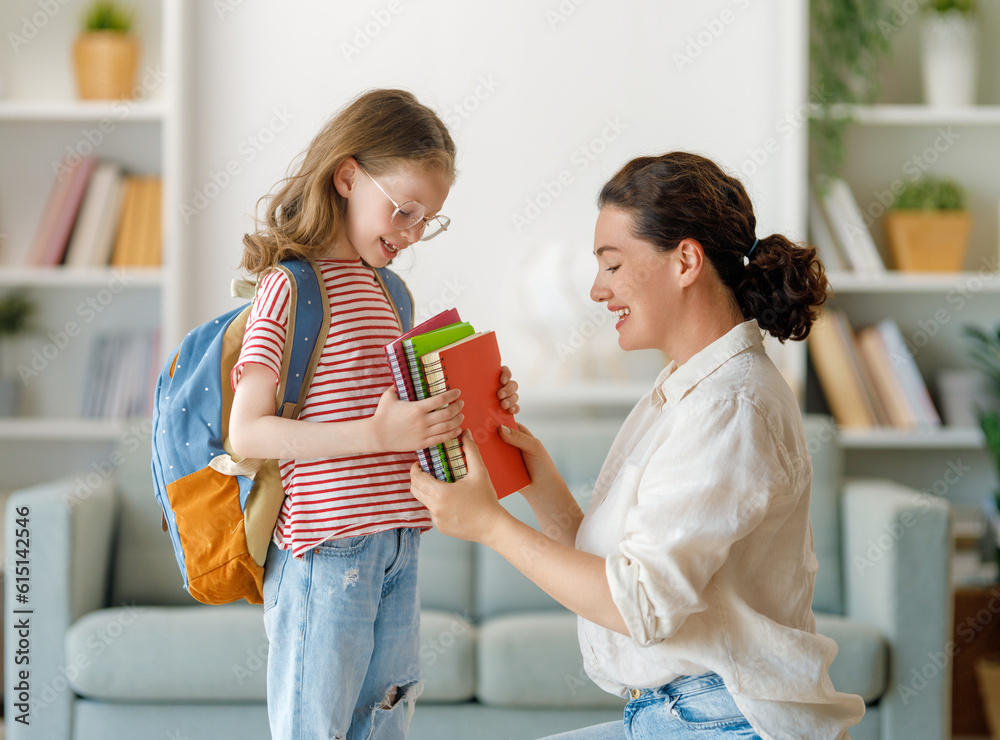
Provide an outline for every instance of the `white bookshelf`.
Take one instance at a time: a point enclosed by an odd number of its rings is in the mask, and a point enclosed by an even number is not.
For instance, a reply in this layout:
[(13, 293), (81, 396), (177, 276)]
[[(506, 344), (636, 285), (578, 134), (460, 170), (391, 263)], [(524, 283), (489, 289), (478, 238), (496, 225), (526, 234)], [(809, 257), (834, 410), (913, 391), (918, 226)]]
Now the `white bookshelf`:
[[(189, 5), (182, 0), (132, 0), (136, 20), (133, 31), (141, 46), (134, 99), (117, 101), (82, 101), (77, 98), (70, 51), (85, 4), (80, 2), (61, 3), (39, 31), (15, 50), (9, 43), (0, 52), (0, 79), (4, 83), (0, 104), (0, 294), (23, 288), (36, 304), (35, 331), (3, 345), (3, 376), (21, 381), (22, 397), (17, 416), (0, 418), (0, 486), (22, 485), (72, 471), (89, 460), (101, 459), (137, 421), (91, 419), (82, 417), (85, 378), (94, 342), (104, 333), (121, 329), (160, 333), (160, 349), (153, 363), (158, 366), (182, 335), (179, 319), (186, 230), (177, 205), (183, 201), (189, 156), (187, 133), (191, 95), (185, 36), (190, 36)], [(54, 178), (55, 166), (70, 152), (117, 162), (127, 174), (160, 175), (163, 188), (162, 266), (156, 268), (37, 268), (26, 266), (26, 257)], [(0, 4), (0, 21), (6, 29), (20, 28), (35, 9), (19, 3)], [(25, 375), (23, 367), (37, 372)]]
[[(883, 102), (877, 105), (834, 108), (832, 114), (853, 119), (846, 138), (847, 156), (840, 175), (849, 183), (888, 271), (877, 276), (837, 271), (829, 275), (833, 293), (830, 304), (845, 311), (855, 331), (889, 317), (897, 321), (940, 412), (937, 377), (941, 370), (970, 367), (962, 326), (970, 323), (994, 329), (1000, 322), (1000, 184), (992, 154), (1000, 151), (1000, 86), (990, 62), (995, 59), (992, 48), (981, 47), (980, 93), (977, 106), (934, 108), (922, 104), (917, 22), (893, 37), (894, 53), (883, 75)], [(841, 430), (847, 475), (888, 477), (923, 491), (940, 492), (942, 479), (948, 481), (946, 494), (951, 502), (975, 507), (998, 486), (979, 428), (942, 428), (914, 433), (891, 429)], [(953, 273), (904, 273), (896, 271), (884, 232), (885, 200), (893, 185), (916, 179), (917, 173), (954, 178), (966, 188), (974, 227), (962, 272)], [(1000, 31), (1000, 0), (984, 0), (981, 39), (995, 38)], [(812, 382), (807, 392), (807, 409), (816, 411), (821, 394)]]

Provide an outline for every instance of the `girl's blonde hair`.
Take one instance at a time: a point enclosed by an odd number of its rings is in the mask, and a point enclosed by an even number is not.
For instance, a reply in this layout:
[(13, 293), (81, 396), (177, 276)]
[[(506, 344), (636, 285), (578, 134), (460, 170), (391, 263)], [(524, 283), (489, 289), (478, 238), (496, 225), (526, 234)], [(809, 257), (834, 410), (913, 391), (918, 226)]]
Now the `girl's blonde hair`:
[(302, 155), (296, 171), (277, 184), (277, 191), (264, 196), (257, 204), (267, 201), (265, 218), (257, 221), (257, 232), (244, 235), (241, 268), (257, 277), (271, 270), (282, 260), (293, 258), (317, 258), (327, 249), (344, 224), (347, 203), (336, 190), (333, 178), (336, 169), (347, 157), (353, 157), (370, 173), (378, 175), (404, 162), (412, 162), (422, 167), (440, 170), (453, 180), (455, 175), (455, 145), (445, 125), (435, 113), (405, 90), (377, 89), (362, 94), (329, 120)]

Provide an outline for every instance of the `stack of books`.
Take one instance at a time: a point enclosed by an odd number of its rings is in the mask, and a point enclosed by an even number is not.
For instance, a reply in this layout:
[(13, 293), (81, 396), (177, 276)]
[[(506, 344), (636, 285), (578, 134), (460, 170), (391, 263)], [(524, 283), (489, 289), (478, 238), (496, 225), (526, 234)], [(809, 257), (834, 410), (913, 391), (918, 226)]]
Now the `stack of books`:
[[(530, 479), (519, 450), (500, 439), (500, 425), (516, 429), (513, 415), (500, 407), (498, 396), (501, 360), (494, 331), (478, 332), (467, 322), (462, 322), (456, 309), (449, 309), (420, 324), (385, 347), (397, 394), (403, 401), (419, 401), (458, 387), (464, 404), (462, 429), (471, 431), (498, 497), (502, 497), (528, 486)], [(440, 480), (451, 482), (463, 477), (469, 472), (460, 438), (456, 439), (416, 452), (422, 469)]]
[(809, 210), (810, 239), (826, 269), (833, 272), (844, 271), (871, 276), (886, 274), (886, 267), (868, 228), (870, 220), (858, 205), (848, 184), (841, 178), (829, 177), (817, 185), (810, 197)]
[(924, 430), (940, 427), (941, 420), (920, 372), (896, 322), (888, 318), (873, 326), (854, 332), (844, 311), (831, 309), (823, 312), (812, 328), (807, 341), (813, 364), (834, 418), (843, 427), (866, 429), (884, 427), (907, 430)]
[(119, 267), (156, 266), (161, 265), (162, 189), (160, 177), (125, 174), (117, 163), (99, 160), (93, 156), (66, 160), (59, 168), (29, 250), (26, 264), (38, 267), (64, 265), (75, 268), (99, 267), (109, 265)]
[(144, 330), (121, 330), (98, 336), (91, 346), (84, 383), (83, 404), (81, 409), (82, 417), (96, 419), (121, 419), (151, 416), (153, 391), (159, 368), (154, 361), (157, 355), (159, 332)]

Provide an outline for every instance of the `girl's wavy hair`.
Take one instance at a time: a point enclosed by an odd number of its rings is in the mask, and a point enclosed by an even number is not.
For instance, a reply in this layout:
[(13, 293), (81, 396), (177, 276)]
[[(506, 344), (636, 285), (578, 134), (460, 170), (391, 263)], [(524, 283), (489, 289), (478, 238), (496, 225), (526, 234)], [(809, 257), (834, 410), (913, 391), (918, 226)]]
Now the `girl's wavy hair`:
[(828, 282), (814, 247), (795, 244), (779, 233), (761, 237), (745, 265), (744, 258), (754, 245), (756, 221), (751, 202), (741, 182), (707, 158), (688, 152), (671, 152), (655, 157), (639, 157), (629, 162), (605, 184), (598, 198), (599, 207), (617, 207), (631, 214), (634, 236), (652, 243), (660, 252), (671, 252), (685, 237), (698, 241), (723, 283), (731, 292), (745, 319), (756, 319), (761, 328), (781, 341), (805, 339), (818, 316), (820, 306), (827, 298)]
[(353, 157), (370, 173), (378, 175), (402, 163), (412, 163), (424, 168), (441, 170), (453, 180), (455, 176), (455, 145), (445, 125), (436, 114), (405, 90), (378, 89), (363, 93), (330, 119), (292, 166), (293, 173), (285, 177), (273, 191), (258, 201), (258, 210), (265, 204), (263, 219), (257, 219), (255, 233), (244, 235), (241, 268), (252, 275), (259, 276), (271, 270), (282, 260), (293, 258), (317, 258), (326, 250), (344, 225), (346, 202), (335, 189), (333, 178), (336, 169), (347, 157)]

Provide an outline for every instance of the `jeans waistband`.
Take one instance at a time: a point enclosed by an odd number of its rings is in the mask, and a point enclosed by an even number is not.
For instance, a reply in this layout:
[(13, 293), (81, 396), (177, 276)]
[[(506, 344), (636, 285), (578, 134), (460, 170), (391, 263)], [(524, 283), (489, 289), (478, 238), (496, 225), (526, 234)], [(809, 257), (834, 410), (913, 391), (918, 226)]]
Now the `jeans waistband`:
[(717, 673), (709, 672), (703, 674), (684, 676), (679, 677), (666, 684), (656, 688), (638, 689), (629, 689), (630, 698), (634, 700), (647, 696), (653, 695), (670, 697), (699, 692), (725, 684), (723, 680)]

